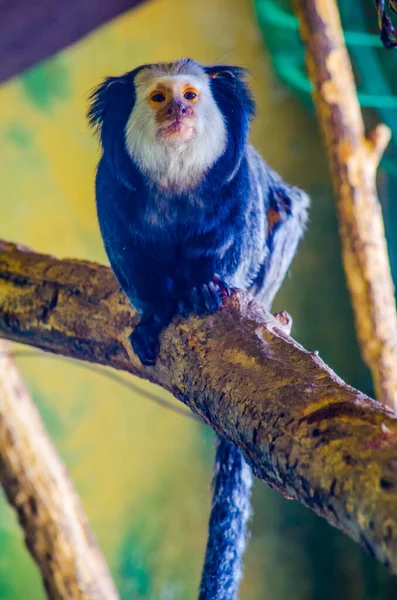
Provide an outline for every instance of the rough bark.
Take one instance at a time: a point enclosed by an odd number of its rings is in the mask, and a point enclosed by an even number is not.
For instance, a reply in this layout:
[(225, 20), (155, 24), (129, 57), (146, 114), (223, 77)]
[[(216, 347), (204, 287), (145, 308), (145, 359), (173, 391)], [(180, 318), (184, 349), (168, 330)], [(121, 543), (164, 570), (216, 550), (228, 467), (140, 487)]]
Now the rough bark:
[(338, 201), (338, 212), (343, 254), (343, 262), (354, 311), (357, 332), (364, 360), (371, 369), (376, 398), (396, 410), (397, 404), (397, 317), (393, 283), (390, 270), (381, 209), (376, 190), (376, 169), (390, 138), (390, 130), (384, 125), (379, 125), (367, 139), (350, 61), (345, 44), (336, 0), (293, 0), (299, 17), (302, 37), (306, 46), (308, 72), (314, 87), (313, 97), (329, 158), (334, 188)]
[(23, 528), (27, 546), (40, 569), (46, 592), (49, 598), (56, 600), (117, 600), (118, 596), (106, 564), (89, 529), (86, 518), (77, 495), (62, 462), (48, 436), (35, 406), (12, 358), (8, 355), (9, 343), (0, 339), (0, 481), (11, 505), (16, 509), (20, 523)]
[(320, 358), (316, 352), (309, 352), (287, 335), (288, 320), (281, 316), (279, 320), (264, 312), (244, 295), (233, 295), (216, 314), (206, 317), (176, 318), (162, 335), (160, 355), (155, 368), (142, 367), (132, 352), (128, 338), (138, 319), (108, 268), (80, 261), (59, 260), (3, 243), (0, 250), (0, 336), (80, 359), (108, 365), (148, 379), (170, 391), (215, 430), (237, 445), (258, 477), (285, 496), (298, 500), (360, 543), (372, 554), (397, 573), (397, 417), (391, 410), (344, 383)]

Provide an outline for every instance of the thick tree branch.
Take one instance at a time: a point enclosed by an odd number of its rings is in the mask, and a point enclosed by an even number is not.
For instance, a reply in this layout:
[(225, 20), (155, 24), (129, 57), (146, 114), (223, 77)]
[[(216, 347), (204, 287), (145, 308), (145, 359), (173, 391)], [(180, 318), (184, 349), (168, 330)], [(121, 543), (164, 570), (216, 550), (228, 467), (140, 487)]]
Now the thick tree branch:
[(0, 250), (0, 336), (80, 359), (108, 365), (149, 379), (168, 390), (203, 418), (205, 422), (240, 448), (257, 476), (282, 494), (300, 501), (366, 547), (368, 551), (397, 572), (397, 417), (392, 411), (347, 385), (314, 353), (308, 352), (287, 335), (282, 322), (263, 312), (255, 303), (240, 295), (230, 297), (221, 310), (208, 318), (176, 318), (162, 335), (160, 356), (154, 368), (143, 368), (132, 352), (127, 338), (138, 319), (108, 268), (80, 261), (58, 260), (4, 243)]
[(86, 518), (75, 490), (46, 432), (36, 409), (12, 358), (7, 355), (10, 343), (0, 340), (0, 480), (10, 503), (17, 511), (20, 523), (24, 529), (26, 543), (40, 570), (48, 597), (55, 600), (117, 600), (118, 596), (106, 564), (89, 529)]
[(314, 101), (328, 152), (334, 188), (338, 201), (339, 224), (342, 242), (344, 267), (353, 305), (358, 336), (364, 360), (371, 369), (377, 399), (393, 408), (397, 409), (397, 317), (393, 283), (390, 270), (381, 209), (376, 190), (376, 169), (390, 138), (390, 130), (384, 125), (379, 125), (373, 133), (366, 137), (350, 60), (345, 44), (336, 0), (294, 0), (307, 53), (307, 65), (310, 78), (314, 85)]

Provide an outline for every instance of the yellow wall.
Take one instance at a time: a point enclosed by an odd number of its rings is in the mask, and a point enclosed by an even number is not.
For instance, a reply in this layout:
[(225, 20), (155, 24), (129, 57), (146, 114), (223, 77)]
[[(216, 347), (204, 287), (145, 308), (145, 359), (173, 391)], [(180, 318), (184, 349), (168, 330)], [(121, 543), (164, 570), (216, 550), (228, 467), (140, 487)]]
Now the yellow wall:
[[(98, 144), (88, 130), (85, 119), (88, 91), (105, 76), (122, 73), (142, 63), (188, 56), (203, 62), (241, 63), (253, 70), (252, 83), (257, 98), (259, 114), (253, 129), (253, 140), (270, 163), (293, 183), (314, 188), (327, 179), (324, 161), (312, 120), (274, 77), (248, 0), (156, 0), (129, 12), (47, 62), (0, 87), (0, 236), (61, 257), (70, 256), (106, 262), (97, 226), (93, 191), (95, 166), (98, 159)], [(124, 598), (145, 598), (167, 600), (195, 600), (203, 556), (209, 507), (213, 449), (213, 437), (207, 429), (160, 407), (106, 379), (66, 360), (51, 358), (19, 359), (19, 364), (49, 429), (83, 499), (84, 506)], [(256, 487), (257, 518), (247, 563), (242, 599), (308, 598), (311, 589), (309, 559), (296, 557), (278, 570), (273, 566), (288, 555), (290, 544), (283, 540), (281, 512), (286, 505), (261, 485)], [(37, 600), (44, 597), (36, 572), (25, 550), (13, 515), (3, 502), (0, 509), (0, 598)], [(309, 306), (303, 283), (323, 267), (324, 256), (309, 252), (305, 245), (293, 271), (296, 276), (288, 282), (279, 302), (297, 317)], [(326, 213), (334, 226), (333, 207)]]

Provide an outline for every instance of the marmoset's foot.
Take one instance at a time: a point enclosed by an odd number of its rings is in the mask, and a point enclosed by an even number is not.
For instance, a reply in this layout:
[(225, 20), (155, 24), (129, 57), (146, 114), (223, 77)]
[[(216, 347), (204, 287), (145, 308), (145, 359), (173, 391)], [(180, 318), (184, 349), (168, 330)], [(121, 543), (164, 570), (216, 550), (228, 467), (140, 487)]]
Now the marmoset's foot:
[(192, 309), (196, 314), (201, 315), (208, 313), (211, 314), (218, 310), (222, 304), (223, 297), (230, 295), (230, 288), (223, 282), (219, 278), (215, 276), (213, 280), (209, 282), (193, 288), (190, 293), (189, 298)]
[(159, 315), (151, 315), (147, 317), (143, 316), (142, 320), (138, 324), (135, 328), (130, 337), (131, 344), (135, 353), (138, 357), (143, 365), (148, 366), (154, 366), (159, 350), (159, 337), (163, 328), (169, 323), (170, 319), (171, 318)]

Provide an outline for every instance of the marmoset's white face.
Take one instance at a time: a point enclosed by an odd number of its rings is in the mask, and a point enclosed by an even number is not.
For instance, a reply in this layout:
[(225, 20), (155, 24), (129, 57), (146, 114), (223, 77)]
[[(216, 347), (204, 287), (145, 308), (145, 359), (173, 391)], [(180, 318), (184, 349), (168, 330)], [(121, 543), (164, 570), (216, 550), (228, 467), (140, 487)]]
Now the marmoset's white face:
[(129, 153), (143, 173), (164, 189), (169, 189), (173, 192), (184, 192), (196, 186), (207, 171), (224, 152), (227, 140), (226, 127), (221, 113), (211, 93), (209, 76), (197, 65), (180, 60), (173, 63), (162, 63), (146, 67), (136, 75), (135, 81), (136, 101), (126, 127), (126, 146)]

